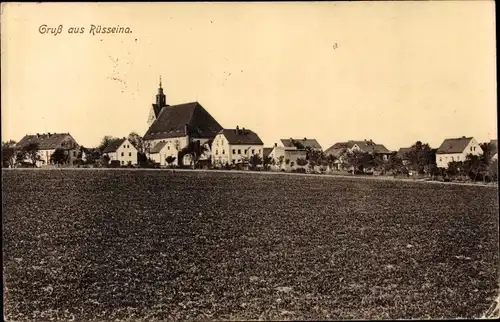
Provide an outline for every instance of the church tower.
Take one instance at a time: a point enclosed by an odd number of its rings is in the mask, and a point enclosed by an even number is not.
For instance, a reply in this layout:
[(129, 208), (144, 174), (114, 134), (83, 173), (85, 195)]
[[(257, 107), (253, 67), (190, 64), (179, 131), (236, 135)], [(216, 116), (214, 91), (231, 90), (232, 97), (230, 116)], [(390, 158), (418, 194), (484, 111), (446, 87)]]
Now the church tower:
[(152, 104), (152, 107), (149, 114), (147, 123), (149, 128), (152, 124), (153, 124), (160, 112), (163, 107), (168, 106), (166, 103), (166, 96), (163, 91), (162, 85), (161, 76), (160, 76), (158, 92), (156, 96), (156, 102)]

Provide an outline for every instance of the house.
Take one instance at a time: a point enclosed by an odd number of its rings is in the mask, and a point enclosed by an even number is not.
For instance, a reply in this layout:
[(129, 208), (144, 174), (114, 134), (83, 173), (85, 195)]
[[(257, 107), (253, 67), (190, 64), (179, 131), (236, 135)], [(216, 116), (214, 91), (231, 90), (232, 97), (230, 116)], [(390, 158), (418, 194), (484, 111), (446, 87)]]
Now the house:
[[(161, 79), (160, 84), (156, 98), (156, 103), (153, 104), (149, 114), (148, 123), (149, 128), (143, 138), (146, 152), (149, 158), (157, 158), (163, 164), (163, 158), (162, 153), (165, 155), (174, 155), (178, 158), (178, 153), (192, 142), (197, 141), (201, 144), (207, 146), (223, 128), (199, 102), (193, 102), (170, 106), (166, 102), (166, 97), (161, 86)], [(186, 164), (190, 162), (189, 155), (185, 155), (182, 160), (176, 160), (175, 164), (179, 163)], [(211, 152), (207, 151), (199, 160), (209, 160)], [(161, 145), (155, 146), (160, 143)]]
[(136, 165), (138, 162), (138, 150), (128, 139), (124, 137), (124, 138), (112, 141), (108, 145), (103, 151), (103, 155), (107, 155), (110, 161), (119, 161), (121, 165)]
[(238, 125), (235, 129), (223, 129), (216, 135), (212, 143), (211, 149), (212, 153), (212, 164), (215, 166), (221, 166), (235, 164), (244, 164), (248, 162), (253, 155), (258, 155), (262, 160), (264, 153), (264, 143), (256, 133), (248, 129), (242, 128), (241, 130)]
[[(68, 163), (71, 164), (78, 158), (79, 146), (75, 139), (71, 135), (70, 133), (49, 133), (43, 134), (38, 133), (35, 135), (26, 135), (16, 144), (15, 149), (16, 151), (22, 150), (31, 144), (36, 144), (38, 148), (38, 152), (39, 160), (35, 162), (37, 167), (51, 164), (51, 157), (56, 149), (63, 149), (68, 158)], [(26, 156), (24, 162), (32, 162)]]
[(463, 136), (460, 138), (455, 138), (445, 139), (436, 152), (436, 163), (438, 167), (443, 168), (448, 168), (448, 164), (451, 162), (461, 162), (465, 161), (468, 154), (479, 155), (483, 153), (483, 152), (478, 142), (472, 137), (467, 137)]
[(299, 165), (297, 160), (300, 159), (306, 160), (307, 156), (307, 150), (304, 148), (290, 147), (286, 147), (282, 145), (275, 144), (273, 150), (269, 154), (269, 156), (273, 162), (272, 169), (279, 171), (289, 171), (294, 170), (305, 166)]
[(412, 150), (411, 146), (406, 148), (400, 148), (396, 154), (397, 157), (402, 160), (402, 164), (405, 165), (407, 165), (411, 163), (411, 161), (408, 157), (408, 155)]
[(281, 139), (278, 146), (291, 149), (295, 148), (300, 149), (305, 149), (309, 148), (309, 149), (318, 151), (322, 151), (322, 147), (321, 146), (316, 139), (307, 139), (309, 138), (297, 139), (291, 138), (289, 139)]
[(377, 144), (371, 140), (372, 139), (368, 140), (351, 140), (344, 142), (340, 142), (336, 143), (329, 148), (325, 152), (325, 156), (331, 155), (338, 159), (336, 162), (337, 166), (337, 170), (343, 167), (346, 161), (345, 157), (346, 153), (354, 151), (359, 151), (367, 153), (378, 158), (383, 161), (388, 161), (391, 156), (394, 153), (381, 144)]

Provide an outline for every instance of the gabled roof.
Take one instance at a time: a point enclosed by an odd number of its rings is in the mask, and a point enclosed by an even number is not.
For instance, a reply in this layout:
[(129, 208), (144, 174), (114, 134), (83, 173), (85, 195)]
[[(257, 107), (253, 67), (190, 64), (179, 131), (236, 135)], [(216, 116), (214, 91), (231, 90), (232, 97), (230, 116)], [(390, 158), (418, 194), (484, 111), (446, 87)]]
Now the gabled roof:
[(298, 142), (300, 147), (301, 144), (303, 148), (305, 148), (309, 147), (313, 149), (322, 149), (321, 145), (318, 143), (316, 139), (309, 139), (305, 138), (301, 139), (295, 139), (292, 138), (288, 139), (281, 139), (282, 144), (286, 147), (291, 148), (295, 147)]
[(163, 141), (162, 142), (158, 142), (150, 151), (150, 154), (159, 153), (163, 148), (164, 147), (167, 145), (167, 142)]
[(70, 142), (76, 145), (78, 145), (72, 136), (68, 133), (42, 133), (44, 134), (28, 135), (24, 136), (16, 145), (16, 149), (21, 149), (32, 143), (38, 144), (38, 150), (50, 150), (58, 148), (63, 148), (63, 142)]
[(408, 153), (413, 149), (410, 147), (406, 147), (408, 148), (400, 148), (397, 153), (397, 156), (400, 158), (406, 158), (407, 153)]
[(144, 136), (144, 140), (148, 140), (168, 138), (179, 137), (188, 135), (199, 138), (213, 138), (223, 127), (197, 102), (188, 103), (163, 107), (159, 113), (157, 118), (149, 128)]
[(463, 137), (461, 138), (455, 138), (445, 139), (441, 145), (438, 149), (436, 153), (439, 154), (443, 154), (462, 153), (473, 138), (471, 137)]
[(263, 142), (256, 133), (248, 129), (222, 129), (219, 133), (224, 135), (230, 145), (263, 145)]
[(104, 153), (109, 153), (116, 152), (119, 147), (128, 139), (124, 138), (121, 138), (123, 139), (118, 139), (111, 142), (107, 145), (103, 152)]
[(364, 140), (348, 140), (350, 141), (336, 143), (325, 151), (325, 154), (331, 154), (337, 156), (341, 155), (345, 150), (353, 148), (356, 145), (364, 152), (380, 154), (392, 154), (392, 152), (385, 147), (385, 146), (381, 144), (377, 144), (372, 141)]
[(270, 153), (271, 153), (274, 148), (270, 147), (272, 148), (268, 148), (264, 147), (263, 150), (263, 157), (268, 157)]

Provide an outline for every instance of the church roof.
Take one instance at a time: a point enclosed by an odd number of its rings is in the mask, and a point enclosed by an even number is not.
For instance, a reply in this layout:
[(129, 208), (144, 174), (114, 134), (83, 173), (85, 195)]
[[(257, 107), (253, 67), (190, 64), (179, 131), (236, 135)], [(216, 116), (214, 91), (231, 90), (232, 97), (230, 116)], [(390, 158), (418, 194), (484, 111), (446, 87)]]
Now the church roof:
[(162, 108), (157, 117), (144, 136), (144, 140), (151, 140), (178, 137), (184, 136), (189, 134), (193, 137), (202, 138), (213, 138), (218, 132), (222, 130), (222, 126), (206, 111), (200, 103), (196, 102), (187, 103), (171, 106), (167, 106)]
[(159, 153), (167, 144), (168, 143), (164, 141), (160, 141), (162, 142), (159, 142), (151, 149), (149, 153), (152, 154)]
[(32, 143), (38, 144), (38, 150), (52, 150), (58, 148), (62, 148), (63, 142), (70, 142), (77, 146), (78, 145), (72, 136), (68, 133), (42, 133), (44, 134), (26, 135), (17, 143), (16, 148), (21, 149)]

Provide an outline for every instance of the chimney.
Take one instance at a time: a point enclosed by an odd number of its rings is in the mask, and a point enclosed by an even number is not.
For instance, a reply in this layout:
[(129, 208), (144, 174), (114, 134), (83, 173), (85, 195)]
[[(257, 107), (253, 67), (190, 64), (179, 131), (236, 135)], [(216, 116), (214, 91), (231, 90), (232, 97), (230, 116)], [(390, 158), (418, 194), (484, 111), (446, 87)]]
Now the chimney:
[(48, 133), (48, 137), (51, 137), (51, 133), (49, 131)]
[(242, 134), (245, 135), (246, 135), (245, 129), (243, 126), (242, 130)]
[(277, 147), (277, 143), (274, 143), (274, 147)]
[(463, 136), (461, 137), (464, 139), (467, 137)]
[(307, 139), (308, 138), (304, 137), (304, 141), (307, 141)]
[(40, 134), (38, 133), (36, 133), (37, 138), (41, 137), (40, 136)]
[(239, 127), (237, 124), (236, 129), (236, 134), (239, 135)]

